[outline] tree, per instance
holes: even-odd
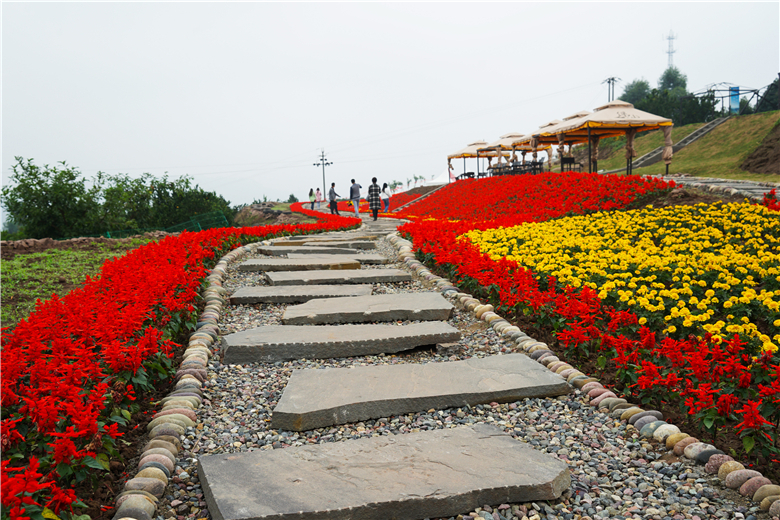
[[[779,106],[778,105],[778,79],[775,79],[767,88],[760,100],[756,102],[755,111],[757,113],[778,110]]]
[[[298,199],[294,194],[290,194],[287,201],[285,202],[290,203],[295,203],[299,201]]]
[[[753,114],[754,110],[749,101],[745,96],[740,99],[739,112],[740,115],[746,115]]]
[[[645,98],[650,93],[650,86],[648,81],[644,79],[636,79],[626,85],[623,94],[618,98],[629,103],[635,104]]]
[[[389,183],[388,182],[389,189],[390,187],[391,192],[395,191],[398,187],[403,185],[403,183],[399,181],[395,180],[394,180]]]
[[[32,159],[25,160],[21,157],[15,157],[17,163],[12,167],[11,184],[3,187],[0,200],[10,215],[10,220],[19,226],[26,237],[37,238],[59,238],[70,237],[82,234],[88,234],[92,231],[99,206],[99,197],[96,188],[88,189],[78,170],[69,166],[64,162],[59,162],[60,167],[45,165],[41,168],[33,164]]]
[[[716,109],[717,101],[711,92],[703,96],[675,96],[670,90],[662,91],[654,88],[648,96],[636,104],[636,108],[653,114],[672,119],[675,125],[681,126],[694,123],[707,122],[711,121],[717,117]]]
[[[674,66],[671,66],[665,70],[659,79],[659,90],[664,91],[670,91],[672,95],[679,96],[687,94],[687,76]]]
[[[100,171],[92,180],[90,187],[77,169],[60,162],[60,167],[38,166],[17,156],[10,185],[3,187],[0,200],[10,215],[10,221],[20,226],[23,237],[40,238],[48,237],[55,238],[101,234],[116,231],[169,228],[187,221],[193,216],[217,211],[222,213],[230,226],[235,215],[227,200],[213,192],[206,192],[197,185],[192,186],[192,179],[186,175],[170,182],[166,175],[159,179],[147,173],[136,179],[131,178],[126,174],[108,175]]]

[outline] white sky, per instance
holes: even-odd
[[[203,189],[221,194],[235,205],[264,197],[285,200],[292,193],[305,200],[310,188],[322,187],[322,169],[314,167],[322,147],[333,164],[325,170],[328,189],[333,181],[340,195],[346,195],[351,177],[367,187],[373,175],[383,182],[441,175],[446,170],[446,156],[481,138],[489,142],[510,131],[526,133],[551,120],[605,104],[608,94],[604,80],[612,75],[623,80],[614,90],[618,97],[624,84],[643,76],[654,87],[667,64],[668,31],[676,33],[674,63],[688,78],[688,89],[694,91],[714,83],[726,82],[749,88],[761,88],[773,81],[780,68],[780,2],[758,3],[208,3],[2,3],[2,175],[5,183],[16,155],[34,159],[40,165],[65,160],[90,177],[100,170],[109,173],[191,175]]]

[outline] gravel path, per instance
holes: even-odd
[[[545,399],[530,399],[507,404],[480,405],[473,408],[434,410],[302,432],[275,431],[270,428],[271,414],[293,369],[356,366],[360,365],[441,362],[521,351],[468,311],[457,309],[449,323],[463,332],[459,344],[446,350],[420,349],[397,355],[236,365],[222,365],[216,356],[209,361],[208,378],[203,386],[204,402],[198,413],[198,424],[182,438],[183,449],[166,495],[161,501],[157,520],[210,518],[198,479],[196,464],[199,455],[274,449],[445,428],[478,423],[491,423],[539,450],[556,456],[569,463],[573,486],[559,501],[547,503],[491,504],[473,511],[463,511],[459,518],[536,520],[547,519],[670,519],[743,518],[747,520],[769,518],[758,507],[722,485],[719,479],[687,459],[672,457],[654,441],[641,440],[636,429],[587,405],[587,396],[578,390],[567,396]],[[219,322],[222,335],[266,324],[279,324],[285,305],[258,304],[228,307]],[[238,272],[235,264],[229,267],[224,286],[230,293],[242,285],[265,285],[262,274]],[[409,283],[375,284],[374,294],[433,290],[417,280]],[[390,243],[382,239],[377,250],[394,259],[396,254]],[[246,258],[265,258],[258,254]]]

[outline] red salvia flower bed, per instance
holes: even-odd
[[[104,264],[99,274],[65,296],[39,301],[34,312],[13,329],[3,329],[0,392],[2,411],[0,430],[2,445],[2,515],[14,519],[40,517],[46,507],[56,513],[70,510],[79,501],[72,488],[76,483],[99,478],[100,472],[108,469],[109,457],[117,456],[116,441],[137,406],[134,402],[136,393],[150,389],[155,382],[172,377],[171,357],[173,349],[180,347],[171,340],[194,328],[198,291],[209,269],[221,255],[245,242],[283,235],[309,233],[348,228],[359,224],[359,220],[303,210],[298,204],[294,209],[321,218],[320,223],[215,229],[194,233],[186,232],[144,246]]]

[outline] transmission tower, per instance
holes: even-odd
[[[674,48],[674,40],[676,39],[676,35],[670,30],[669,34],[664,38],[668,40],[668,49],[666,52],[668,55],[668,68],[673,68],[673,55],[676,51]]]

